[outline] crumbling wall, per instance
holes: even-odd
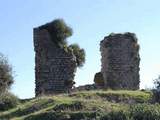
[[[108,36],[103,39],[100,44],[101,57],[102,55],[101,62],[102,64],[101,71],[103,75],[105,86],[106,88],[121,89],[138,89],[139,87],[139,64],[140,60],[139,53],[139,46],[137,42],[137,38],[136,38],[135,34],[131,33],[126,33],[124,34],[111,34]]]
[[[76,68],[76,61],[74,55],[73,56],[72,52],[67,52],[62,48],[61,48],[54,43],[51,39],[50,35],[47,30],[43,29],[35,28],[34,31],[34,38],[35,58],[35,82],[36,86],[35,90],[36,96],[41,95],[45,95],[58,93],[66,91],[67,87],[66,89],[65,82],[68,80],[72,80],[74,79],[74,75]]]

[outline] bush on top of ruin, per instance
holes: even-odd
[[[44,29],[48,31],[52,39],[52,41],[56,43],[57,45],[62,46],[67,45],[67,41],[66,39],[71,36],[72,36],[73,30],[72,32],[72,28],[67,25],[64,21],[63,19],[56,19],[51,22],[46,24],[39,27],[39,29]]]
[[[80,48],[78,44],[72,44],[68,46],[67,42],[67,38],[71,36],[72,36],[73,31],[71,27],[70,27],[65,23],[63,19],[56,19],[51,22],[46,24],[39,27],[40,30],[44,29],[48,31],[50,35],[53,42],[57,45],[58,45],[58,47],[62,48],[67,52],[73,52],[74,56],[75,54],[77,65],[78,67],[82,67],[85,62],[85,50],[81,48]]]

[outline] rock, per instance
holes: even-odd
[[[104,86],[104,82],[103,75],[101,72],[97,72],[99,73],[96,73],[94,77],[94,81],[96,86],[103,87]]]

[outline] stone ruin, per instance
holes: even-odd
[[[34,29],[34,36],[35,64],[35,80],[36,86],[35,90],[36,96],[42,95],[44,94],[46,95],[59,93],[63,92],[67,90],[65,83],[69,80],[73,80],[74,79],[74,75],[76,68],[76,62],[75,58],[73,54],[69,52],[67,52],[62,48],[61,48],[54,43],[51,39],[51,37],[48,31],[44,29],[40,29],[39,27],[35,28]]]
[[[119,89],[133,89],[131,90],[139,89],[139,64],[140,60],[139,53],[139,46],[135,34],[131,33],[125,33],[123,34],[111,34],[103,39],[100,44],[100,48],[102,59],[101,58],[102,65],[101,72],[97,73],[94,81],[98,83],[97,85],[102,86],[106,88]],[[36,86],[35,90],[36,96],[43,95],[47,95],[60,93],[64,92],[68,90],[67,85],[67,81],[71,81],[74,79],[75,73],[77,66],[77,62],[75,57],[72,51],[68,52],[63,48],[59,46],[53,41],[51,36],[48,30],[38,27],[34,29],[34,39],[35,61],[35,80]],[[85,88],[92,88],[94,89],[99,87],[92,85],[90,86],[86,86]]]
[[[137,42],[137,38],[136,38],[135,34],[131,33],[126,33],[122,34],[111,34],[103,39],[100,44],[100,49],[102,58],[101,59],[102,66],[101,68],[101,72],[103,76],[104,82],[104,86],[105,88],[120,89],[133,89],[131,90],[139,89],[139,81],[140,83],[139,76],[139,65],[140,61],[139,52],[139,46]]]

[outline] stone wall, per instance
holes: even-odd
[[[36,96],[45,94],[46,95],[50,94],[54,94],[66,91],[65,81],[74,79],[74,75],[76,68],[76,61],[74,55],[73,56],[72,52],[67,52],[62,48],[61,48],[54,43],[51,39],[50,35],[47,30],[43,29],[35,28],[34,31],[34,38],[35,58],[35,82],[36,86],[35,90]]]
[[[139,46],[137,42],[137,38],[136,38],[135,34],[131,33],[126,33],[122,34],[111,34],[103,39],[100,44],[100,49],[102,58],[101,59],[102,64],[101,71],[103,75],[104,79],[105,86],[106,88],[121,89],[139,89],[139,64],[140,60],[139,53]]]

